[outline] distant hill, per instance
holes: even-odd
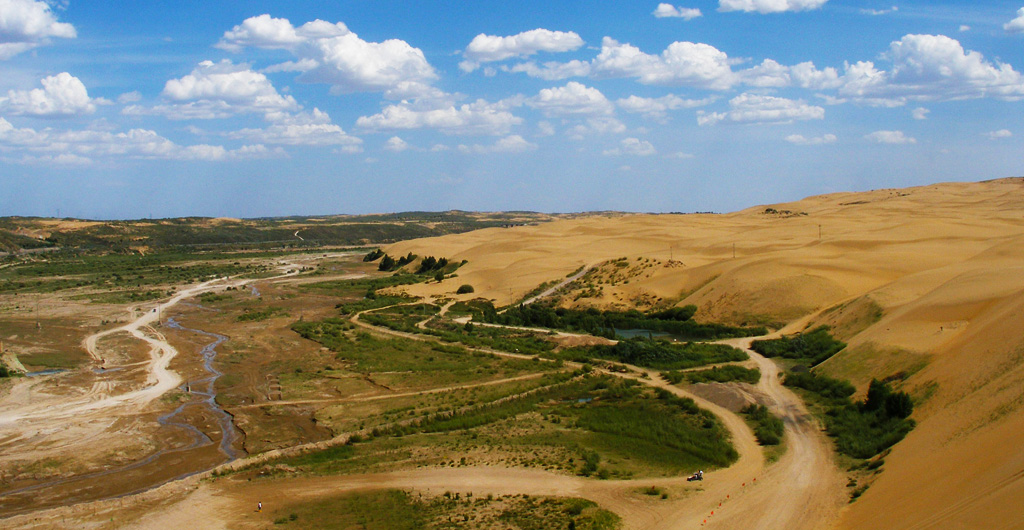
[[[178,249],[300,247],[376,245],[408,239],[458,233],[483,228],[512,226],[545,222],[566,216],[542,214],[530,212],[482,213],[449,211],[445,212],[414,212],[355,216],[341,215],[306,217],[242,219],[189,217],[183,218],[107,221],[21,217],[0,218],[0,251],[11,252],[59,247],[86,250],[122,252],[136,251],[145,252],[173,248]]]

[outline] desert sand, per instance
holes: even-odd
[[[628,265],[616,281],[605,279],[599,295],[577,298],[569,291],[563,304],[628,307],[639,302],[698,305],[697,319],[784,326],[803,318],[806,325],[828,324],[850,347],[821,366],[824,372],[854,381],[863,392],[870,379],[902,375],[901,388],[915,397],[917,428],[886,457],[883,471],[861,497],[842,511],[840,528],[1024,528],[1024,414],[1024,178],[1011,178],[975,183],[948,183],[914,188],[822,195],[790,203],[760,206],[729,214],[600,216],[525,227],[487,229],[466,234],[402,242],[384,249],[391,255],[420,254],[468,261],[453,278],[408,289],[415,294],[452,296],[460,284],[474,285],[475,294],[505,304],[519,301],[541,282],[557,283],[584,266],[601,267],[622,257]]]

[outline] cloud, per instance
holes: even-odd
[[[423,88],[438,77],[432,66],[427,62],[422,51],[399,39],[391,39],[380,42],[369,42],[361,39],[344,24],[315,20],[295,28],[290,21],[265,15],[248,18],[225,34],[215,46],[235,53],[247,47],[286,50],[298,59],[270,67],[267,71],[301,71],[299,82],[330,84],[332,93],[373,92],[389,90],[404,82],[412,82]]]
[[[571,77],[584,77],[589,75],[591,71],[591,63],[577,60],[573,60],[566,63],[551,62],[547,62],[540,66],[531,61],[510,66],[504,65],[501,67],[503,71],[514,73],[524,73],[531,77],[538,78],[551,81],[565,79]]]
[[[543,89],[539,91],[538,95],[527,100],[526,104],[541,111],[547,116],[553,116],[608,115],[613,113],[614,106],[598,89],[586,86],[577,82],[570,82],[563,87],[558,87]]]
[[[688,20],[703,16],[700,10],[696,8],[689,8],[677,7],[667,3],[660,3],[652,13],[656,18],[681,18]]]
[[[521,58],[530,56],[540,52],[563,52],[575,50],[581,47],[584,43],[583,39],[574,32],[553,31],[545,29],[536,29],[509,36],[494,36],[481,33],[472,40],[463,53],[465,60],[459,65],[463,71],[470,72],[479,67],[481,63],[500,61],[515,57]]]
[[[512,126],[521,124],[523,120],[507,111],[509,104],[503,103],[490,103],[484,100],[479,100],[475,102],[458,106],[453,105],[424,109],[407,102],[385,107],[382,112],[371,116],[364,116],[357,119],[357,125],[360,129],[377,132],[384,131],[422,129],[435,129],[447,134],[481,134],[498,135],[507,134]]]
[[[1017,17],[1003,25],[1004,30],[1010,33],[1020,33],[1024,32],[1024,8],[1020,8],[1017,12]]]
[[[986,61],[981,53],[966,51],[957,40],[941,35],[906,35],[901,40],[893,42],[884,57],[892,62],[892,69],[888,72],[877,70],[872,62],[861,62],[847,66],[839,92],[843,96],[862,98],[894,98],[898,100],[941,100],[990,97],[1018,99],[1024,95],[1024,79],[1009,64]]]
[[[246,140],[270,144],[314,146],[340,146],[342,151],[348,153],[362,152],[362,139],[348,135],[340,126],[332,123],[328,114],[317,109],[310,113],[288,114],[287,113],[271,114],[266,117],[275,123],[263,129],[244,129],[226,134],[229,138]]]
[[[573,140],[583,140],[585,136],[597,134],[618,134],[626,131],[626,126],[614,117],[606,116],[587,118],[584,123],[573,126],[568,132],[568,137]]]
[[[117,102],[122,104],[135,103],[142,100],[142,95],[141,93],[137,91],[132,91],[120,95],[117,99]]]
[[[837,141],[837,137],[832,134],[826,134],[820,137],[815,137],[807,138],[798,134],[794,134],[784,138],[788,142],[797,145],[819,145],[835,143]]]
[[[41,117],[66,117],[83,115],[95,112],[97,104],[109,104],[110,102],[101,98],[90,98],[84,84],[76,77],[66,72],[47,77],[41,80],[42,88],[20,91],[11,89],[6,97],[0,97],[0,110],[15,115],[23,115]]]
[[[626,112],[642,114],[646,117],[660,120],[665,118],[667,111],[701,107],[712,103],[718,98],[712,97],[697,100],[693,99],[684,99],[673,94],[669,94],[659,98],[645,98],[633,95],[627,98],[617,100],[616,104]]]
[[[873,16],[885,15],[888,14],[898,12],[898,6],[893,6],[888,9],[884,9],[880,10],[876,9],[868,9],[864,8],[860,9],[860,13]]]
[[[603,155],[610,156],[630,155],[635,156],[650,156],[656,154],[657,152],[653,145],[648,141],[630,137],[631,138],[625,138],[620,141],[620,146],[616,148],[602,151]]]
[[[688,42],[673,42],[659,55],[646,54],[633,45],[620,43],[609,37],[604,37],[600,54],[592,62],[591,75],[601,78],[635,78],[643,84],[682,86],[720,90],[729,89],[739,81],[731,69],[732,62],[725,53],[708,44]]]
[[[990,139],[996,140],[994,139],[1008,138],[1013,136],[1012,132],[1006,129],[1000,129],[1002,130],[992,131],[984,134]]]
[[[876,131],[864,136],[864,138],[872,142],[884,144],[914,144],[918,141],[915,138],[906,136],[902,131],[890,131],[882,130],[880,131]]]
[[[671,159],[685,160],[686,159],[692,159],[696,158],[694,154],[682,152],[674,152],[676,153],[671,153],[664,156],[664,158]]]
[[[791,11],[797,11],[812,10],[821,8],[828,0],[720,0],[719,5],[719,10],[724,12],[733,11],[756,12],[764,14],[771,13],[777,13]]]
[[[912,112],[912,117],[916,120],[926,120],[930,111],[929,109],[922,107],[917,107]]]
[[[151,130],[137,129],[116,133],[105,131],[84,130],[56,131],[48,128],[39,131],[29,128],[18,129],[5,119],[0,117],[0,149],[21,151],[27,155],[26,160],[58,159],[63,155],[65,161],[71,160],[80,163],[98,158],[112,158],[219,161],[287,156],[281,149],[269,149],[262,145],[249,145],[230,150],[222,146],[203,144],[185,146],[174,143]]]
[[[148,108],[136,105],[126,106],[122,112],[128,115],[163,115],[171,119],[218,119],[246,113],[278,113],[286,111],[298,111],[301,107],[292,96],[282,96],[264,74],[253,71],[247,64],[234,64],[229,60],[223,60],[218,63],[203,61],[189,74],[179,79],[172,79],[166,82],[162,96],[173,103]]]
[[[401,152],[410,149],[409,144],[397,136],[393,136],[387,140],[384,146],[384,150],[395,152]]]
[[[76,31],[72,24],[58,22],[49,4],[45,1],[33,0],[0,0],[0,60],[6,60],[18,54],[49,43],[49,38],[76,38]]]
[[[967,32],[971,30],[971,26],[967,25],[960,25],[959,27],[959,31],[962,32]]]
[[[779,123],[788,123],[798,120],[824,119],[824,108],[808,105],[801,100],[793,100],[772,96],[744,93],[730,100],[730,110],[725,113],[714,113],[698,112],[697,120],[699,125],[713,125],[723,121],[735,123],[756,123],[760,124]]]
[[[468,153],[482,154],[491,153],[518,153],[536,150],[538,146],[525,140],[520,135],[513,135],[499,139],[492,145],[458,145],[459,152]]]

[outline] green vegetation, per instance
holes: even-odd
[[[465,285],[462,285],[457,289],[456,294],[466,294],[473,293],[475,290],[473,286],[468,284],[463,284]]]
[[[686,306],[647,314],[634,310],[624,312],[612,311],[600,311],[596,309],[579,310],[553,307],[545,304],[531,304],[512,307],[501,314],[485,308],[479,314],[479,318],[486,322],[507,325],[548,328],[579,332],[610,338],[615,338],[615,330],[638,329],[667,333],[695,340],[709,340],[765,334],[765,328],[741,328],[711,323],[698,323],[691,320],[696,310],[696,306]]]
[[[780,445],[784,430],[784,426],[782,420],[772,414],[765,406],[754,404],[748,406],[741,410],[751,424],[755,435],[760,445]]]
[[[601,345],[569,350],[563,354],[575,360],[584,360],[588,358],[597,358],[617,361],[638,366],[660,370],[676,370],[717,363],[748,360],[749,356],[742,351],[727,345],[703,343],[674,343],[661,340],[654,340],[642,337],[637,337],[621,341],[614,345]]]
[[[819,364],[845,348],[846,344],[833,338],[829,333],[829,326],[820,326],[812,331],[778,339],[756,340],[752,342],[751,349],[767,357],[780,357],[791,359],[808,360],[812,366]]]
[[[698,467],[726,467],[738,457],[728,442],[728,432],[710,412],[699,409],[694,401],[644,387],[635,381],[579,373],[545,375],[546,384],[517,394],[493,395],[490,399],[464,405],[427,410],[409,409],[404,419],[369,427],[360,441],[345,449],[332,448],[330,454],[314,454],[284,459],[281,463],[307,473],[365,472],[417,465],[451,465],[451,454],[464,466],[466,457],[478,458],[495,450],[507,455],[521,454],[520,465],[560,469],[598,478],[681,474]]]
[[[10,377],[15,374],[8,367],[1,363],[0,364],[0,378],[6,378]]]
[[[761,373],[759,369],[750,369],[735,365],[725,365],[704,370],[686,371],[670,371],[662,374],[665,379],[673,384],[677,384],[684,380],[690,383],[720,382],[720,383],[736,381],[755,384],[760,380]]]
[[[162,253],[143,256],[114,254],[98,255],[62,252],[49,255],[36,261],[25,261],[0,269],[0,292],[51,292],[83,287],[119,292],[117,296],[129,301],[148,300],[154,286],[174,284],[193,283],[220,277],[246,274],[253,275],[270,270],[263,266],[244,265],[238,260],[240,256],[229,254],[210,254]]]
[[[363,258],[363,262],[370,262],[375,261],[379,259],[385,255],[383,251],[379,247],[367,254]]]
[[[437,307],[424,304],[409,304],[407,305],[395,305],[364,314],[361,319],[370,324],[405,332],[432,335],[446,342],[458,343],[475,348],[489,348],[502,351],[550,357],[555,345],[536,332],[489,326],[475,326],[471,323],[460,325],[450,320],[435,318],[428,321],[425,328],[418,328],[416,324],[427,319],[437,311]]]
[[[395,530],[412,529],[451,530],[471,527],[488,528],[513,528],[523,530],[541,530],[553,528],[567,528],[581,530],[615,530],[621,526],[617,516],[584,499],[532,497],[526,495],[476,498],[470,493],[464,494],[448,492],[436,497],[425,497],[400,490],[387,490],[355,492],[316,501],[286,506],[276,512],[274,523],[285,528],[314,528],[326,530]]]
[[[279,316],[288,316],[289,314],[284,308],[276,307],[268,307],[268,308],[257,310],[250,308],[245,308],[242,314],[237,317],[237,321],[260,321]]]
[[[853,403],[849,397],[855,392],[849,383],[810,373],[800,374],[788,374],[784,382],[786,386],[805,389],[824,409],[824,418],[828,434],[833,437],[839,452],[855,458],[866,459],[874,456],[902,440],[916,425],[909,417],[914,406],[909,395],[903,392],[893,392],[886,382],[871,380],[866,401]]]

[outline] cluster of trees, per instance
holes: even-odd
[[[9,377],[14,373],[4,365],[0,363],[0,378],[5,378]]]
[[[787,374],[784,384],[793,387],[802,388],[814,394],[826,407],[825,421],[828,434],[835,438],[837,450],[852,457],[865,459],[870,458],[902,440],[917,424],[909,418],[913,410],[913,401],[907,393],[893,391],[887,382],[872,379],[865,401],[853,402],[850,397],[856,390],[847,382],[809,373],[797,374]]]
[[[614,339],[616,329],[641,329],[656,332],[665,332],[696,340],[707,340],[755,335],[765,333],[764,328],[740,328],[719,324],[694,322],[692,318],[697,308],[691,305],[646,314],[636,310],[624,311],[601,311],[594,308],[583,310],[557,308],[543,304],[513,306],[500,315],[495,311],[483,311],[480,317],[487,322],[515,326],[540,327],[581,332]]]
[[[702,343],[673,343],[641,337],[635,337],[631,339],[620,341],[614,345],[604,345],[592,346],[580,352],[587,356],[618,361],[638,366],[662,370],[677,370],[715,363],[747,360],[748,356],[742,351],[726,345]]]
[[[751,349],[767,357],[780,357],[792,359],[807,359],[812,366],[819,364],[837,353],[846,347],[845,343],[835,339],[830,335],[828,326],[820,326],[808,332],[778,339],[758,340],[752,342]]]
[[[690,371],[687,372],[677,371],[666,372],[662,374],[665,379],[674,385],[684,380],[690,383],[722,382],[720,383],[736,381],[756,384],[760,379],[761,373],[759,369],[750,369],[735,365],[725,365],[704,370]]]
[[[421,262],[419,267],[416,272],[418,274],[423,274],[444,269],[449,264],[448,259],[443,257],[438,259],[432,256],[426,256]]]
[[[414,261],[416,257],[411,251],[409,254],[396,260],[387,254],[384,254],[378,267],[379,271],[390,272],[399,269]]]

